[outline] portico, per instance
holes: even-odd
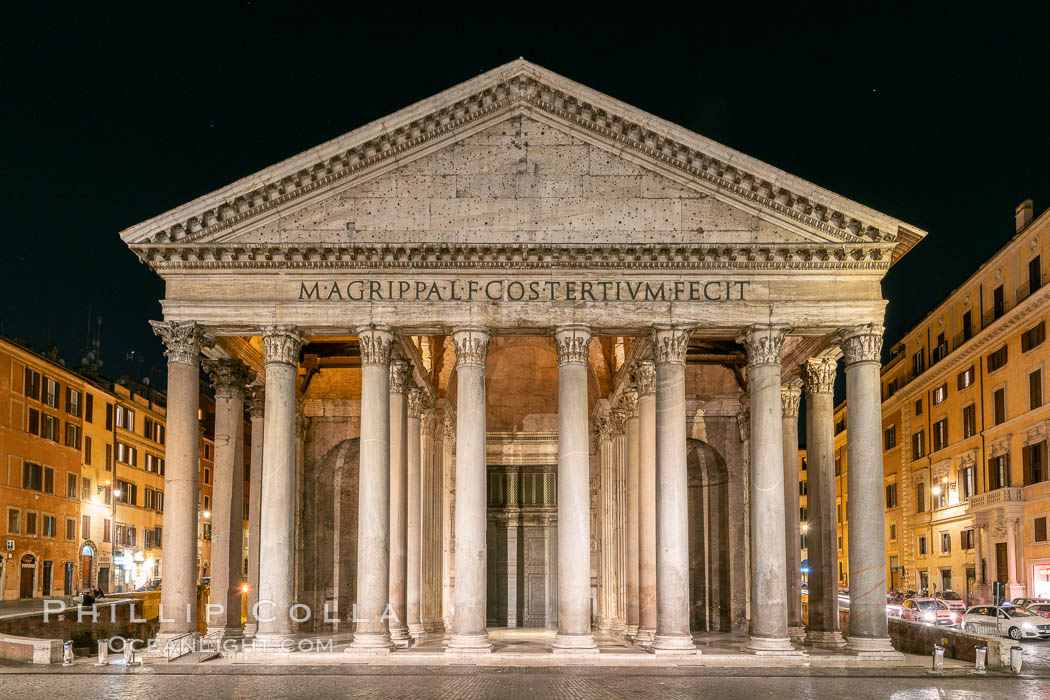
[[[165,280],[164,320],[155,324],[169,351],[168,511],[186,514],[196,507],[196,451],[171,446],[196,418],[193,373],[205,351],[219,388],[215,362],[244,367],[225,409],[242,411],[247,384],[262,387],[249,403],[261,429],[261,500],[249,534],[250,599],[260,601],[244,632],[269,645],[299,634],[354,630],[351,655],[391,655],[425,637],[449,654],[489,654],[488,620],[537,621],[555,632],[549,648],[555,654],[597,656],[596,631],[616,635],[659,656],[696,656],[694,632],[747,632],[746,653],[791,657],[802,654],[801,638],[840,647],[837,627],[813,629],[815,604],[831,610],[835,600],[810,601],[811,630],[803,634],[798,596],[797,472],[786,461],[800,397],[822,396],[811,367],[845,356],[850,443],[851,614],[846,652],[891,657],[883,600],[882,497],[878,365],[884,305],[879,284],[888,267],[923,236],[921,231],[520,59],[121,233],[126,243]],[[179,607],[194,602],[192,558],[177,555],[166,555],[164,604]],[[813,444],[832,441],[833,423],[811,410],[805,432]],[[293,614],[298,606],[314,611],[307,621]]]

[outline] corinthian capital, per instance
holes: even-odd
[[[611,413],[611,430],[613,435],[622,435],[625,433],[627,416],[625,411],[621,409],[614,409]]]
[[[389,364],[395,336],[389,327],[374,325],[360,326],[356,331],[359,339],[359,348],[362,364],[385,365]]]
[[[833,393],[836,373],[837,359],[833,357],[823,356],[809,359],[801,367],[802,378],[808,393],[813,394],[828,394]]]
[[[638,417],[638,393],[636,389],[632,388],[626,388],[620,396],[620,402],[619,406],[625,413],[627,418]]]
[[[428,397],[425,391],[419,388],[412,388],[408,393],[408,413],[409,417],[417,418],[421,419],[424,413],[427,409]]]
[[[154,333],[160,337],[165,345],[164,353],[170,362],[175,362],[189,364],[197,364],[201,350],[214,346],[214,339],[205,333],[203,327],[194,321],[184,322],[174,322],[150,321]]]
[[[846,366],[863,362],[871,362],[880,363],[884,329],[882,325],[877,323],[857,325],[854,329],[843,332],[841,346],[844,354]]]
[[[774,365],[780,365],[782,347],[788,328],[785,324],[756,324],[746,328],[743,334],[737,339],[738,343],[744,346],[747,353],[749,366]]]
[[[786,418],[797,418],[799,413],[799,409],[801,397],[801,390],[798,386],[786,385],[781,387],[782,411],[782,416]]]
[[[600,441],[606,441],[611,440],[612,434],[612,426],[609,414],[600,414],[596,421],[596,431]]]
[[[649,360],[641,360],[636,363],[634,375],[639,397],[653,396],[655,393],[655,365],[653,361]]]
[[[264,328],[262,339],[264,362],[286,364],[294,367],[298,365],[299,353],[306,340],[304,335],[293,325],[272,325]]]
[[[572,363],[585,364],[589,363],[589,344],[592,334],[587,326],[576,324],[558,327],[555,332],[555,341],[559,365]]]
[[[202,364],[205,371],[211,379],[214,387],[216,398],[231,399],[235,400],[244,398],[247,386],[254,378],[254,374],[245,363],[238,359],[229,359],[204,360]]]
[[[265,410],[265,396],[264,387],[257,386],[250,389],[247,400],[248,404],[248,410],[250,418],[263,418]]]
[[[491,337],[487,328],[481,327],[466,327],[454,329],[453,334],[453,342],[455,350],[457,365],[472,365],[484,367],[486,363],[488,345]]]
[[[389,390],[391,394],[405,394],[409,387],[409,380],[411,376],[411,367],[410,363],[402,359],[392,360],[389,367]]]
[[[667,363],[684,364],[689,341],[690,329],[682,326],[655,326],[652,332],[652,342],[654,356],[656,363]]]

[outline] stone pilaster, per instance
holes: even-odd
[[[464,327],[453,330],[453,339],[456,355],[457,390],[456,421],[455,534],[454,630],[446,649],[447,653],[475,653],[491,651],[492,646],[486,631],[487,601],[487,546],[486,542],[487,516],[486,486],[487,482],[485,366],[490,335],[488,329],[481,327]]]
[[[199,453],[199,366],[201,350],[214,344],[196,322],[152,322],[153,330],[164,341],[168,373],[166,436],[166,472],[164,480],[166,503],[164,529],[164,583],[161,596],[161,620],[158,639],[162,644],[173,637],[187,633],[197,633],[197,533]]]
[[[636,364],[635,377],[638,388],[638,418],[635,456],[638,466],[638,568],[639,628],[636,641],[644,646],[651,644],[656,634],[658,617],[657,600],[657,452],[656,436],[657,428],[656,367],[652,360],[641,360]]]
[[[601,545],[599,601],[600,631],[611,632],[615,626],[617,614],[616,591],[618,572],[615,567],[615,513],[614,509],[616,484],[612,450],[612,429],[610,417],[605,408],[595,419],[595,429],[601,470],[600,494],[601,510],[600,520],[601,526],[600,539]]]
[[[290,614],[295,592],[294,567],[295,556],[296,440],[296,381],[299,353],[306,339],[294,326],[279,325],[265,327],[262,337],[266,389],[262,489],[262,510],[265,514],[260,527],[260,571],[257,644],[268,646],[280,643],[293,635],[294,629]]]
[[[798,462],[798,424],[801,389],[793,385],[781,386],[781,393],[783,424],[784,466],[786,573],[788,624],[789,638],[800,643],[805,637],[802,616],[801,593],[801,551],[799,511],[800,505]]]
[[[881,382],[880,377],[883,328],[880,324],[865,324],[843,333],[842,348],[845,360],[847,404],[847,516],[849,527],[850,620],[846,650],[859,656],[898,657],[889,639],[886,609],[886,559],[884,509],[884,478],[882,450]]]
[[[553,643],[555,653],[598,652],[591,630],[590,575],[590,521],[588,397],[587,376],[589,365],[590,329],[581,325],[559,326],[555,334],[559,370],[558,423],[559,464],[558,469],[558,632]]]
[[[211,581],[207,615],[208,633],[219,635],[221,639],[238,639],[244,636],[241,619],[242,575],[244,448],[244,398],[247,384],[254,379],[253,372],[239,359],[205,360],[204,367],[214,385],[216,410],[212,516]]]
[[[656,633],[650,649],[659,654],[690,655],[697,653],[690,630],[688,528],[688,483],[686,455],[685,359],[689,340],[689,330],[683,327],[656,326],[651,334],[655,365],[656,535],[656,600],[657,614]],[[643,436],[646,430],[644,424],[639,428]]]
[[[837,360],[833,355],[809,359],[801,371],[806,390],[807,432],[807,463],[808,557],[810,565],[808,603],[808,626],[806,641],[808,645],[836,649],[844,646],[839,624],[837,518],[835,483],[834,426],[834,410],[833,399]]]
[[[258,629],[258,623],[253,614],[255,606],[259,599],[260,537],[262,474],[263,459],[265,394],[263,388],[257,386],[251,390],[247,400],[251,427],[251,440],[249,493],[248,582],[247,619],[244,630],[245,637],[254,637]]]
[[[397,646],[407,646],[409,638],[407,619],[407,578],[408,516],[408,403],[407,396],[411,374],[411,366],[407,361],[396,359],[390,363],[390,407],[390,537],[389,602],[395,615],[389,621],[391,638]]]
[[[750,639],[743,649],[751,653],[766,655],[798,655],[791,643],[788,634],[784,497],[784,452],[780,355],[787,329],[779,325],[761,324],[748,327],[738,341],[744,346],[748,356],[748,380],[750,411],[750,466],[751,604]]]
[[[389,327],[372,325],[357,328],[362,365],[360,451],[358,521],[357,602],[357,622],[353,641],[348,650],[353,653],[386,653],[392,645],[387,623],[383,616],[386,609],[389,591],[390,517],[390,413],[389,368],[394,335]]]

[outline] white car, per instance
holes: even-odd
[[[1026,638],[1050,638],[1050,621],[1022,607],[1009,605],[999,606],[980,605],[971,607],[963,617],[963,629],[968,632],[1005,635],[1015,640]]]

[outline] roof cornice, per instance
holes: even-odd
[[[891,265],[926,234],[922,231],[704,137],[532,64],[519,59],[277,164],[170,211],[124,230],[120,237],[129,244],[156,243],[190,244],[207,240],[328,187],[350,181],[410,158],[477,126],[478,122],[518,111],[537,112],[620,153],[629,153],[663,171],[678,171],[680,176],[835,240],[845,243],[894,243]]]

